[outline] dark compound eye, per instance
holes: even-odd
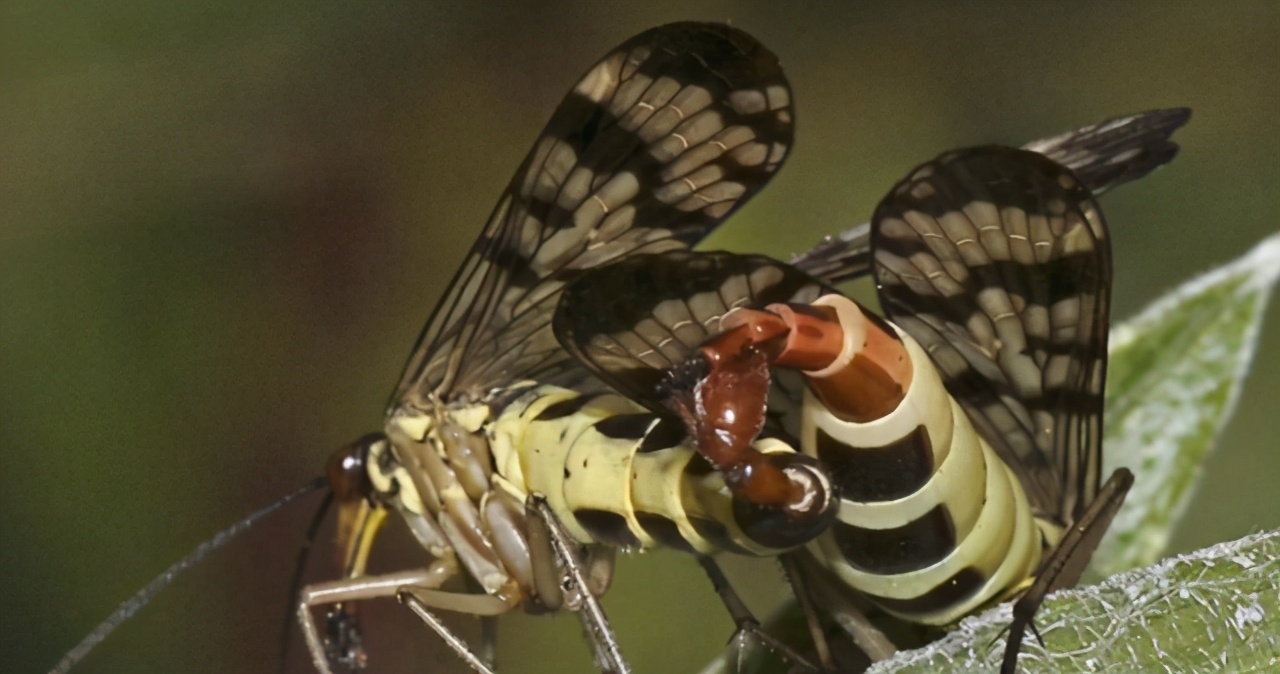
[[[357,441],[338,450],[331,455],[326,465],[326,475],[331,489],[340,502],[369,498],[374,492],[368,473],[368,462],[373,445],[386,442],[385,434],[368,434]]]

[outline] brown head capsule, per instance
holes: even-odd
[[[371,447],[378,442],[385,441],[385,436],[379,433],[367,435],[352,443],[342,447],[333,453],[326,462],[325,475],[336,499],[341,503],[370,498],[374,492],[367,470],[367,462]]]
[[[370,454],[376,445],[387,442],[386,435],[373,432],[335,451],[327,461],[325,473],[338,508],[336,551],[346,576],[353,577],[363,572],[368,543],[385,520],[385,510],[374,503],[375,490],[368,473]],[[326,612],[323,643],[326,658],[350,671],[363,671],[366,660],[356,602],[333,603]]]

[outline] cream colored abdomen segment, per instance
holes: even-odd
[[[842,462],[858,462],[860,452],[875,452],[903,441],[923,426],[934,462],[932,474],[920,476],[920,486],[905,495],[879,501],[842,499],[839,521],[870,533],[904,527],[942,509],[954,528],[955,547],[921,568],[895,574],[859,567],[847,558],[831,531],[809,545],[817,557],[851,588],[868,595],[893,600],[915,600],[936,591],[964,571],[981,575],[973,591],[940,607],[923,601],[919,611],[892,611],[905,618],[929,624],[947,624],[997,598],[1001,598],[1034,572],[1042,556],[1042,537],[1020,483],[991,447],[981,440],[962,409],[946,391],[932,362],[913,338],[899,331],[913,364],[913,381],[899,407],[879,420],[861,424],[845,421],[830,413],[813,394],[806,395],[802,435],[804,452],[817,457],[818,429],[845,446],[850,453],[839,457]]]

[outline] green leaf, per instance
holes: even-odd
[[[1280,234],[1267,238],[1238,260],[1186,282],[1113,331],[1109,364],[1104,458],[1106,475],[1119,466],[1128,466],[1136,475],[1134,486],[1095,555],[1091,569],[1097,578],[1151,563],[1163,555],[1174,525],[1178,522],[1200,480],[1203,461],[1232,414],[1254,353],[1267,300],[1280,274]]]
[[[1273,671],[1280,658],[1280,530],[1217,545],[1161,562],[1151,567],[1117,574],[1100,584],[1056,593],[1043,606],[1035,621],[1046,643],[1043,648],[1028,634],[1019,659],[1019,672]],[[1011,617],[1010,604],[1006,604],[963,621],[956,630],[925,648],[902,653],[869,669],[876,674],[951,671],[997,671],[1004,651],[1003,633]]]

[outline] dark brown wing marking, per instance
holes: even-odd
[[[1110,119],[1055,136],[1027,143],[1023,148],[1045,155],[1075,172],[1078,179],[1096,195],[1128,182],[1140,179],[1176,157],[1179,147],[1170,137],[1190,120],[1191,109],[1175,108],[1149,111]],[[827,283],[833,284],[862,277],[870,271],[870,223],[865,223],[826,238],[811,250],[794,258],[792,264]]]
[[[717,252],[672,251],[655,255],[632,256],[616,264],[588,272],[566,288],[555,315],[555,333],[566,349],[601,379],[626,396],[663,414],[669,413],[656,389],[664,370],[683,363],[705,339],[719,333],[720,319],[732,309],[742,306],[760,307],[773,302],[808,302],[833,291],[786,264],[766,257]]]
[[[549,325],[561,287],[576,274],[634,253],[667,251],[692,246],[766,183],[783,161],[792,143],[791,93],[774,55],[745,33],[719,24],[677,23],[644,32],[615,49],[585,75],[562,102],[500,200],[484,230],[419,339],[391,403],[424,406],[459,396],[479,397],[493,387],[524,378],[564,384],[583,374],[556,342]]]
[[[1037,513],[1068,523],[1096,496],[1100,477],[1100,450],[1112,261],[1103,218],[1089,191],[1069,170],[1037,153],[996,146],[951,152],[915,170],[882,201],[873,218],[871,239],[875,275],[886,314],[927,349],[952,395],[963,405],[980,433],[1018,473]]]
[[[1192,115],[1189,108],[1175,108],[1149,111],[1110,119],[1058,135],[1026,144],[1022,148],[1039,153],[1072,170],[1081,183],[1096,195],[1100,195],[1114,187],[1142,178],[1175,158],[1180,147],[1170,139],[1172,134],[1187,123]]]

